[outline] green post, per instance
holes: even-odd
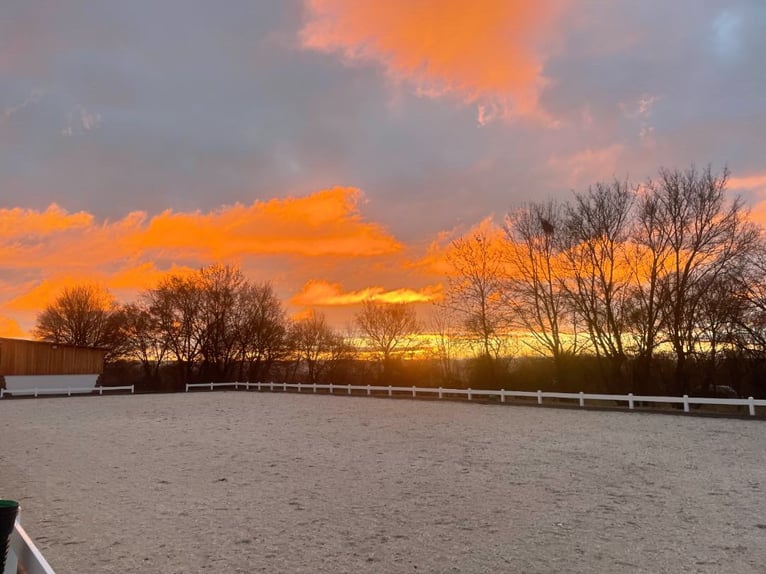
[[[0,572],[4,571],[9,545],[10,537],[13,531],[16,518],[18,514],[19,503],[15,501],[0,499]]]

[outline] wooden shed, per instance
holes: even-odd
[[[103,374],[105,350],[100,349],[46,342],[5,338],[0,338],[0,377],[7,376],[71,375],[98,375]]]

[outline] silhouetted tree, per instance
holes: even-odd
[[[448,306],[435,303],[429,324],[429,331],[433,334],[434,350],[438,363],[440,380],[446,387],[459,381],[459,372],[457,366],[457,360],[464,350],[460,333],[457,329],[457,322],[454,318],[452,309]]]
[[[740,293],[741,285],[740,276],[734,268],[732,274],[726,272],[704,285],[699,304],[697,354],[705,371],[699,386],[703,387],[706,392],[714,394],[721,360],[725,358],[727,350],[736,348],[737,342],[738,326],[742,321],[745,311],[745,302]]]
[[[109,361],[122,353],[122,338],[120,334],[120,323],[121,317],[118,304],[106,289],[90,284],[66,287],[39,315],[33,333],[39,339],[58,343],[107,349],[105,360]]]
[[[748,262],[744,269],[744,273],[736,278],[739,287],[737,291],[742,308],[742,312],[736,324],[736,335],[737,345],[744,351],[751,355],[766,358],[766,243],[762,236],[756,247],[748,258]]]
[[[578,330],[571,303],[563,284],[565,280],[565,267],[562,254],[562,234],[564,227],[564,211],[561,205],[552,202],[544,203],[532,203],[509,214],[506,219],[506,233],[509,240],[508,256],[510,265],[509,274],[508,303],[512,312],[511,320],[517,328],[528,333],[534,342],[530,345],[534,351],[553,358],[557,380],[561,381],[565,375],[565,361],[567,357],[579,353],[581,347],[578,337]]]
[[[507,280],[505,275],[506,257],[502,237],[494,238],[487,232],[478,232],[468,237],[462,237],[452,242],[447,258],[453,272],[448,279],[446,304],[457,314],[469,337],[478,345],[480,354],[492,364],[499,358],[507,334],[503,331],[507,327],[506,306],[504,295]]]
[[[662,327],[674,351],[676,361],[675,374],[675,392],[685,393],[689,390],[686,363],[697,347],[701,303],[706,289],[715,284],[720,277],[741,265],[755,245],[758,235],[756,228],[746,220],[746,211],[740,198],[728,201],[725,194],[729,173],[727,168],[720,174],[713,173],[710,166],[700,172],[693,166],[685,171],[660,169],[658,182],[650,181],[647,185],[648,192],[656,198],[657,208],[655,222],[658,226],[657,231],[667,244],[667,252],[661,272],[659,284],[663,292],[660,298],[662,305],[660,310]]]
[[[201,318],[203,327],[200,352],[203,360],[202,373],[206,380],[224,380],[233,375],[232,368],[239,357],[239,342],[243,319],[248,311],[243,304],[241,293],[246,284],[244,277],[240,269],[229,265],[216,264],[200,269],[198,285],[201,290]]]
[[[415,310],[411,305],[400,303],[383,303],[367,300],[362,303],[362,309],[355,317],[356,323],[369,342],[373,351],[380,359],[383,367],[382,377],[385,382],[390,378],[392,359],[410,346],[412,337],[419,329]]]
[[[641,393],[646,392],[651,376],[655,351],[661,343],[662,311],[666,304],[667,290],[662,287],[667,269],[666,265],[670,255],[669,236],[663,231],[665,218],[659,196],[646,189],[639,195],[631,242],[629,259],[632,275],[632,283],[628,303],[628,328],[636,353],[636,364],[634,370],[634,392]]]
[[[167,342],[160,329],[158,318],[153,315],[145,303],[141,302],[125,305],[121,310],[122,317],[121,324],[121,335],[125,342],[124,357],[140,362],[145,380],[150,383],[155,383],[159,381],[161,364],[168,354]]]
[[[163,278],[155,288],[148,291],[145,295],[149,305],[149,311],[154,318],[162,338],[162,344],[177,362],[180,368],[182,384],[190,381],[202,351],[206,327],[203,314],[203,292],[201,288],[199,275],[195,274],[188,275],[172,274]]]
[[[308,381],[312,383],[318,383],[326,378],[326,374],[333,371],[336,363],[349,357],[349,346],[345,343],[345,339],[328,326],[324,314],[311,310],[307,317],[296,321],[293,325],[291,339],[299,360],[305,362],[308,372]]]
[[[603,359],[610,363],[606,382],[616,385],[622,380],[622,369],[627,358],[625,347],[629,293],[631,274],[626,250],[631,229],[631,218],[634,195],[628,184],[615,181],[610,184],[597,183],[584,194],[576,194],[574,204],[568,206],[566,212],[563,256],[567,269],[562,284],[574,309],[588,333],[592,349],[601,364]]]
[[[240,311],[238,335],[237,339],[241,358],[240,381],[244,378],[253,381],[264,380],[268,375],[274,363],[287,357],[291,350],[287,319],[281,303],[269,282],[262,283],[246,283],[239,293],[238,304]]]

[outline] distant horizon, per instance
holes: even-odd
[[[766,7],[757,0],[715,1],[701,6],[693,0],[601,3],[596,0],[449,0],[412,3],[407,0],[291,0],[255,3],[236,0],[218,8],[206,2],[101,2],[97,8],[81,0],[58,5],[38,0],[8,0],[0,11],[0,187],[0,336],[29,336],[37,314],[67,286],[93,281],[127,302],[169,272],[190,271],[217,262],[239,265],[250,280],[271,281],[292,315],[320,308],[339,329],[351,322],[361,300],[414,302],[422,312],[445,293],[444,254],[453,239],[477,230],[498,229],[506,213],[530,201],[564,200],[600,181],[646,182],[660,167],[730,169],[729,193],[742,195],[756,223],[766,224],[766,105],[766,76],[761,60],[766,50]]]

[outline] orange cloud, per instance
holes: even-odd
[[[31,281],[26,285],[22,286],[21,294],[5,302],[4,308],[10,311],[38,312],[62,292],[66,287],[86,282],[92,282],[105,288],[114,293],[121,293],[130,296],[136,292],[156,284],[164,276],[169,273],[182,274],[192,273],[196,270],[190,267],[171,265],[168,269],[162,270],[158,269],[154,263],[144,263],[138,266],[120,269],[110,274],[95,268],[79,273],[53,273],[41,281]]]
[[[149,262],[133,267],[121,269],[104,280],[107,288],[114,291],[135,291],[158,283],[163,277],[169,273],[176,275],[188,275],[193,273],[197,270],[191,267],[172,265],[169,269],[160,270],[154,263]]]
[[[165,212],[153,218],[141,233],[134,236],[134,248],[194,252],[202,256],[225,258],[247,254],[315,256],[371,256],[397,252],[402,246],[377,224],[363,222],[357,208],[361,193],[357,189],[336,187],[304,197],[271,200],[246,206],[239,204],[206,214]]]
[[[495,223],[491,215],[468,229],[455,228],[451,231],[440,233],[428,247],[426,254],[420,259],[412,263],[412,267],[416,268],[433,275],[444,276],[456,275],[456,271],[450,259],[455,253],[455,241],[461,238],[469,239],[473,237],[480,237],[489,241],[492,248],[501,251],[506,248],[507,240],[503,228]]]
[[[372,287],[354,291],[344,291],[341,284],[324,281],[313,280],[306,283],[299,293],[293,296],[291,300],[292,305],[309,307],[320,306],[338,306],[355,305],[367,300],[371,300],[386,303],[425,303],[440,300],[442,296],[440,285],[427,286],[419,290],[405,288],[392,290],[386,290],[381,287]]]
[[[766,173],[760,174],[753,174],[743,177],[733,177],[728,180],[728,188],[733,191],[738,192],[746,191],[753,194],[753,204],[751,212],[751,219],[755,222],[762,225],[766,225]]]
[[[0,262],[4,272],[0,281],[0,313],[10,313],[27,325],[33,322],[33,316],[69,284],[92,281],[110,289],[122,300],[129,300],[138,291],[152,286],[166,272],[184,272],[218,261],[242,262],[243,268],[260,280],[281,277],[273,272],[275,266],[284,274],[303,272],[301,281],[329,270],[345,261],[400,256],[403,246],[379,224],[365,220],[359,210],[363,194],[357,189],[336,187],[305,196],[256,201],[250,205],[231,205],[208,212],[181,212],[167,211],[151,217],[142,212],[134,212],[117,221],[100,221],[87,212],[70,213],[55,204],[43,211],[16,208],[0,210]],[[275,260],[290,260],[279,265]]]
[[[758,174],[744,177],[733,177],[729,179],[728,186],[734,190],[754,190],[766,192],[766,174]]]
[[[17,322],[13,319],[6,317],[0,316],[0,337],[19,338],[23,338],[26,334]]]
[[[0,209],[0,240],[16,239],[26,237],[51,235],[55,233],[72,229],[82,229],[92,225],[93,219],[92,215],[82,212],[70,214],[57,205],[53,204],[44,211],[38,211],[18,208],[8,209]]]
[[[622,144],[614,144],[600,148],[588,148],[568,156],[553,156],[548,159],[548,166],[554,169],[559,175],[560,179],[570,185],[590,185],[595,182],[611,178],[614,174],[619,172],[618,168],[620,157],[624,150]]]
[[[466,102],[477,104],[480,123],[511,113],[541,115],[538,104],[539,93],[546,82],[543,73],[545,50],[550,50],[557,37],[556,24],[566,2],[550,0],[394,0],[306,0],[308,19],[300,35],[305,48],[326,52],[339,52],[349,61],[370,61],[382,64],[391,78],[413,84],[420,94],[433,97],[452,94]]]
[[[38,312],[48,303],[54,299],[64,288],[72,284],[89,280],[90,278],[66,276],[61,276],[53,278],[47,278],[39,282],[30,282],[22,287],[22,293],[3,304],[5,308],[13,311],[32,312]]]
[[[76,269],[94,267],[98,264],[117,264],[122,268],[128,259],[139,263],[142,258],[153,260],[157,257],[184,257],[202,261],[251,255],[339,256],[372,256],[399,252],[403,246],[377,224],[364,221],[358,211],[360,191],[350,188],[334,188],[303,197],[257,201],[248,206],[238,204],[207,213],[194,212],[186,213],[167,211],[151,218],[141,212],[135,212],[116,222],[96,223],[92,215],[85,213],[70,214],[55,205],[42,212],[17,209],[0,210],[0,255],[5,265],[14,268],[64,267]]]

